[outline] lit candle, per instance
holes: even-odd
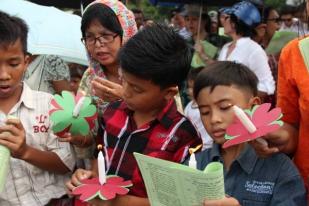
[[[233,109],[235,114],[240,121],[243,125],[248,131],[249,133],[253,133],[257,130],[255,126],[245,113],[242,109],[235,105],[234,104]]]
[[[105,166],[105,160],[102,152],[100,149],[98,156],[98,164],[99,180],[100,184],[103,185],[106,181]],[[99,145],[98,148],[101,147],[102,149],[102,145]]]
[[[193,152],[190,156],[189,163],[190,164],[188,164],[190,168],[196,169],[197,165],[196,158],[195,159],[195,155]]]
[[[79,114],[81,109],[82,109],[83,104],[85,99],[84,95],[83,97],[81,97],[75,106],[73,110],[73,117],[78,117]]]
[[[194,148],[190,148],[189,151],[190,155],[189,164],[188,162],[189,167],[195,169],[197,168],[197,164],[195,155],[194,153],[203,146],[202,145],[202,144]]]

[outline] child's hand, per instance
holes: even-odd
[[[7,147],[11,152],[11,154],[14,158],[23,159],[26,153],[27,153],[28,145],[26,144],[25,137],[25,131],[22,124],[19,119],[8,119],[5,125],[0,127],[0,144]]]
[[[82,180],[87,179],[94,177],[94,173],[92,171],[88,170],[81,169],[77,169],[72,176],[70,180],[71,181],[66,182],[67,191],[70,196],[72,194],[72,190],[76,187],[80,185]]]
[[[60,142],[68,142],[78,147],[85,147],[89,146],[92,142],[92,138],[87,136],[75,135],[74,136],[69,133],[65,133],[64,135],[59,138],[58,138]]]
[[[115,101],[122,98],[123,94],[123,87],[119,84],[113,82],[102,78],[95,78],[92,82],[92,86],[95,95],[106,101]]]
[[[217,200],[205,200],[203,204],[203,206],[240,206],[239,201],[232,197],[224,197],[223,199]]]

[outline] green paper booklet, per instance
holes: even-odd
[[[307,68],[307,69],[309,73],[309,37],[302,39],[299,43],[299,47],[304,60],[304,62]]]
[[[201,42],[205,53],[209,58],[213,59],[216,55],[219,49],[212,44],[207,41],[203,41]],[[194,52],[194,54],[191,63],[191,67],[196,68],[201,67],[205,67],[206,65],[197,53],[198,52]]]
[[[298,34],[294,32],[284,31],[276,31],[271,40],[268,46],[265,50],[267,54],[271,54],[273,55],[278,54],[281,50],[288,42],[292,40],[298,36]]]
[[[218,162],[211,163],[206,167],[205,172],[193,169],[187,166],[164,160],[143,155],[138,153],[133,153],[136,159],[144,181],[145,183],[149,200],[152,206],[185,206],[202,205],[202,203],[205,198],[210,199],[222,199],[225,195],[224,188],[223,165]]]

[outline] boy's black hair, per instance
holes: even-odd
[[[280,11],[280,17],[282,15],[286,15],[291,14],[293,16],[295,12],[295,7],[288,5],[286,5],[282,7]]]
[[[86,34],[86,31],[89,27],[92,21],[96,19],[98,20],[103,27],[117,34],[118,34],[121,38],[123,34],[123,30],[119,21],[116,15],[112,9],[106,5],[100,3],[96,3],[87,8],[82,17],[81,27],[82,35],[84,38]]]
[[[163,89],[174,85],[179,87],[186,78],[191,65],[192,54],[190,49],[184,39],[171,28],[165,25],[159,24],[154,24],[153,26],[149,26],[140,31],[134,36],[120,49],[119,58],[121,68],[126,72],[143,79],[149,80]]]
[[[28,27],[26,23],[21,19],[17,17],[11,16],[6,13],[0,11],[0,46],[1,48],[5,48],[8,46],[13,44],[20,39],[22,47],[23,53],[27,55],[27,45]]]
[[[135,8],[131,9],[131,11],[135,14],[142,14],[143,16],[143,11],[139,9]]]
[[[189,80],[193,80],[194,82],[200,72],[205,68],[203,67],[198,67],[196,68],[191,68],[188,74],[187,79]]]
[[[251,27],[245,24],[243,21],[238,19],[233,13],[230,17],[231,22],[234,23],[236,32],[236,34],[240,35],[244,37],[251,37],[255,34],[254,31],[255,26],[259,25],[258,24]]]
[[[252,95],[256,96],[258,91],[257,90],[258,79],[254,73],[245,65],[228,61],[220,61],[212,64],[207,67],[199,73],[195,81],[194,85],[193,94],[196,100],[200,92],[203,88],[210,87],[212,93],[216,86],[230,86],[235,85],[240,88],[244,88],[249,90],[252,94]]]

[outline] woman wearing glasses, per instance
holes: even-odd
[[[119,71],[119,65],[117,59],[117,55],[119,50],[124,43],[137,32],[137,28],[134,18],[134,14],[129,10],[118,0],[96,0],[87,7],[82,17],[81,29],[83,38],[82,39],[88,54],[89,60],[89,67],[84,73],[79,87],[78,92],[87,96],[91,96],[98,109],[99,115],[101,115],[108,103],[122,98],[122,89]],[[68,133],[61,138],[61,141],[66,141],[72,143],[75,147],[76,153],[78,158],[85,158],[92,157],[92,150],[88,147],[92,145],[94,139],[83,136],[72,136]],[[95,136],[96,130],[95,128],[91,136]]]
[[[83,15],[81,29],[83,38],[82,41],[84,43],[88,53],[90,62],[90,66],[84,74],[80,85],[79,92],[83,92],[84,94],[92,96],[100,109],[105,107],[107,102],[114,101],[122,97],[122,88],[120,80],[119,71],[118,73],[119,65],[117,59],[118,51],[127,40],[137,32],[137,29],[133,13],[126,8],[122,3],[116,0],[97,0],[88,7]]]

